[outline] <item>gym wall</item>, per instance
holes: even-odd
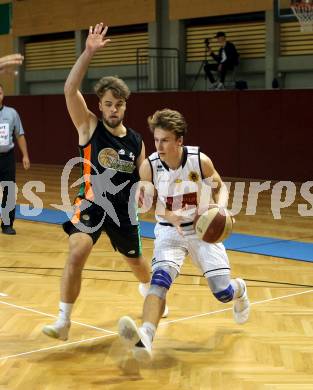
[[[155,110],[167,107],[181,111],[185,116],[188,123],[188,132],[184,144],[200,145],[202,150],[211,157],[218,171],[225,177],[234,177],[302,181],[312,180],[313,174],[311,151],[311,109],[313,102],[313,92],[309,90],[275,90],[264,91],[190,92],[134,93],[127,104],[127,116],[124,123],[142,133],[149,154],[154,150],[153,139],[148,128],[147,119]],[[46,96],[36,96],[6,97],[6,104],[15,107],[20,114],[25,129],[32,163],[64,164],[71,158],[78,155],[76,146],[78,137],[66,110],[64,95],[48,95]],[[98,105],[96,95],[86,95],[87,104],[93,112],[98,113]]]

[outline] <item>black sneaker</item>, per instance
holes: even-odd
[[[13,227],[9,226],[3,226],[2,228],[2,232],[3,234],[12,235],[16,235],[16,231]]]

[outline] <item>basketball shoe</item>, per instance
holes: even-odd
[[[119,320],[118,325],[118,333],[121,340],[126,347],[132,350],[133,355],[136,360],[141,362],[148,363],[152,360],[152,343],[149,337],[143,328],[138,328],[135,322],[128,316],[124,316]]]
[[[70,322],[66,322],[59,319],[56,322],[50,325],[47,325],[43,327],[42,332],[46,335],[53,338],[59,339],[65,341],[68,339],[68,335],[70,328],[71,324]]]

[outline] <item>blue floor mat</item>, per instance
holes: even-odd
[[[226,249],[235,251],[259,254],[276,257],[312,262],[313,262],[313,244],[296,241],[278,239],[267,237],[262,237],[244,234],[234,233],[224,242]],[[43,222],[55,224],[61,224],[67,220],[68,218],[65,212],[51,209],[43,209],[42,211],[33,208],[31,211],[33,215],[29,216],[25,216],[24,209],[22,216],[19,205],[17,206],[16,215],[17,218],[30,221]],[[150,222],[140,221],[141,235],[147,238],[154,238],[154,223]]]
[[[30,221],[41,222],[49,223],[54,224],[61,224],[68,220],[67,214],[64,212],[59,210],[47,209],[32,209],[29,211],[33,214],[29,216],[26,216],[26,213],[23,209],[23,213],[21,213],[20,206],[16,206],[16,218]]]

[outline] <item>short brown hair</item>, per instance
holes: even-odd
[[[94,90],[100,100],[107,91],[110,90],[115,98],[121,98],[125,100],[127,100],[130,95],[130,91],[128,87],[125,82],[121,79],[117,77],[113,76],[106,76],[108,77],[103,77],[98,81],[94,87]]]
[[[159,110],[161,111],[156,111],[153,115],[148,118],[148,122],[151,132],[154,132],[155,128],[159,127],[159,128],[175,133],[177,138],[185,135],[187,131],[187,124],[182,114],[177,111],[165,108],[167,109]]]

